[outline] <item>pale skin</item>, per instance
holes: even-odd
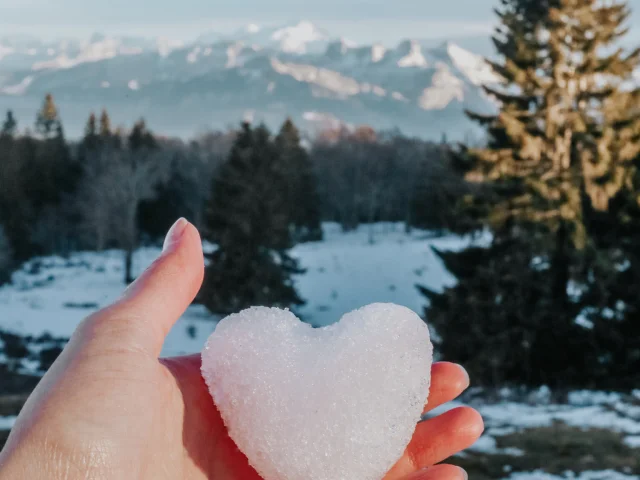
[[[179,220],[168,234],[164,252],[125,292],[117,302],[83,321],[62,354],[42,380],[27,402],[0,457],[0,480],[11,479],[48,480],[110,479],[260,480],[259,476],[230,438],[200,374],[200,356],[159,359],[164,338],[195,296],[203,280],[203,256],[198,231],[185,220]],[[414,436],[404,455],[388,473],[384,480],[463,480],[467,474],[457,467],[437,464],[474,443],[482,433],[483,423],[478,413],[469,407],[455,409],[417,425]],[[432,387],[426,412],[454,399],[469,385],[468,377],[461,367],[448,363],[436,363],[432,370]]]

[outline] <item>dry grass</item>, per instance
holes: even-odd
[[[630,474],[640,474],[640,450],[631,448],[624,443],[624,435],[604,429],[583,429],[567,426],[561,422],[549,427],[530,429],[497,438],[497,447],[502,448],[517,448],[526,453],[522,456],[496,455],[469,453],[464,457],[451,459],[450,462],[465,468],[473,480],[489,480],[508,478],[510,472],[542,470],[552,474],[560,474],[567,471],[580,472],[590,470],[604,470],[609,469]]]

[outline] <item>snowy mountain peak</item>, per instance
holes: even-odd
[[[376,44],[371,47],[372,59],[374,63],[380,62],[384,57],[387,51],[387,50],[383,45],[379,44]]]
[[[270,34],[271,40],[277,43],[282,51],[290,53],[306,53],[310,44],[322,42],[328,42],[330,37],[327,33],[315,26],[312,22],[306,21],[300,21],[299,23],[277,29]]]
[[[470,81],[476,85],[481,85],[493,83],[497,83],[499,79],[497,75],[483,57],[468,51],[451,42],[446,42],[443,46],[448,56],[456,67],[468,77]]]
[[[98,32],[96,32],[90,37],[89,42],[90,43],[98,43],[103,41],[106,40],[107,36],[105,34]]]
[[[411,135],[440,137],[442,130],[449,130],[452,135],[471,129],[463,110],[485,111],[493,106],[479,85],[495,82],[495,76],[484,59],[450,42],[435,48],[426,41],[407,40],[391,49],[379,44],[357,45],[346,39],[330,35],[307,20],[282,26],[266,28],[252,23],[231,35],[209,33],[186,45],[167,38],[138,38],[96,34],[84,40],[70,39],[51,42],[3,38],[0,42],[0,99],[12,108],[30,112],[39,107],[43,95],[48,92],[65,99],[64,112],[83,110],[70,105],[80,85],[84,99],[107,107],[115,113],[140,108],[146,117],[167,133],[191,134],[196,125],[218,126],[218,118],[227,122],[241,118],[247,112],[253,112],[256,120],[275,125],[279,111],[308,124],[327,126],[334,120],[348,124],[369,124],[376,128],[399,128]],[[71,131],[81,132],[86,119],[79,113],[74,117],[67,113],[64,120]],[[221,112],[212,121],[211,111]]]
[[[158,52],[162,57],[166,57],[174,50],[180,48],[184,46],[183,42],[163,37],[156,38],[156,47]]]
[[[423,53],[422,48],[419,42],[415,40],[406,40],[399,45],[396,51],[400,57],[397,61],[397,65],[400,67],[427,67],[429,63]]]
[[[340,40],[333,41],[328,44],[326,50],[325,55],[332,59],[337,59],[347,54],[348,52],[356,47],[356,44],[347,40],[343,38],[338,39]]]

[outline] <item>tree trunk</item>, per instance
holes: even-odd
[[[134,280],[132,272],[133,249],[127,248],[125,251],[125,260],[124,258],[125,266],[125,274],[124,281],[126,285],[131,284]]]
[[[568,229],[566,223],[563,222],[558,229],[556,236],[556,244],[551,266],[554,272],[553,277],[553,288],[552,293],[554,302],[563,313],[568,305],[568,296],[567,289],[570,277],[569,273],[570,267],[570,262],[568,248]]]
[[[136,222],[137,214],[136,216],[138,202],[131,202],[137,206],[131,208],[128,213],[125,225],[126,231],[123,232],[125,239],[124,245],[125,251],[125,282],[127,285],[133,282],[134,279],[132,271],[132,264],[133,254],[138,244],[138,235]]]

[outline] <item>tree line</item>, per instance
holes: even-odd
[[[208,256],[205,284],[198,300],[215,313],[227,313],[255,304],[294,307],[303,303],[292,279],[302,269],[288,251],[298,242],[321,239],[320,221],[338,221],[346,230],[375,221],[404,221],[407,226],[462,233],[491,232],[490,245],[474,245],[460,252],[436,252],[459,282],[439,293],[418,285],[427,305],[423,316],[434,329],[438,352],[446,359],[463,363],[479,385],[544,385],[556,388],[636,388],[640,381],[640,91],[632,75],[640,66],[640,51],[620,48],[631,13],[626,3],[591,0],[501,0],[496,10],[500,23],[493,38],[499,59],[490,63],[502,82],[484,88],[501,106],[494,115],[468,114],[486,129],[486,143],[479,145],[436,144],[364,127],[325,132],[314,140],[304,139],[290,120],[274,135],[265,126],[244,124],[235,131],[210,133],[187,142],[157,137],[140,120],[131,131],[112,130],[106,113],[88,118],[86,135],[80,143],[67,142],[53,98],[48,96],[36,119],[35,133],[17,133],[16,119],[8,112],[0,139],[0,271],[36,254],[63,253],[79,249],[123,248],[128,268],[136,245],[157,242],[177,216],[189,216],[215,248]]]
[[[364,223],[383,221],[407,221],[408,225],[445,230],[454,219],[451,199],[462,195],[468,187],[462,175],[453,168],[452,146],[403,137],[397,133],[377,132],[368,127],[327,131],[315,139],[302,138],[295,124],[288,119],[274,135],[263,125],[242,124],[239,128],[222,132],[208,132],[188,141],[156,136],[141,119],[129,130],[113,127],[108,111],[88,115],[83,139],[74,143],[65,138],[62,117],[51,94],[46,96],[32,129],[21,129],[12,111],[7,112],[0,135],[0,277],[6,281],[12,268],[36,255],[67,254],[74,251],[118,248],[124,251],[124,282],[133,281],[132,257],[137,246],[158,243],[176,218],[186,216],[203,232],[203,236],[218,246],[208,273],[212,286],[199,298],[218,314],[258,302],[285,305],[303,302],[292,289],[290,274],[300,270],[286,252],[297,243],[321,239],[323,221],[339,222],[346,231]],[[251,273],[251,282],[240,281]],[[438,208],[422,208],[438,202]]]

